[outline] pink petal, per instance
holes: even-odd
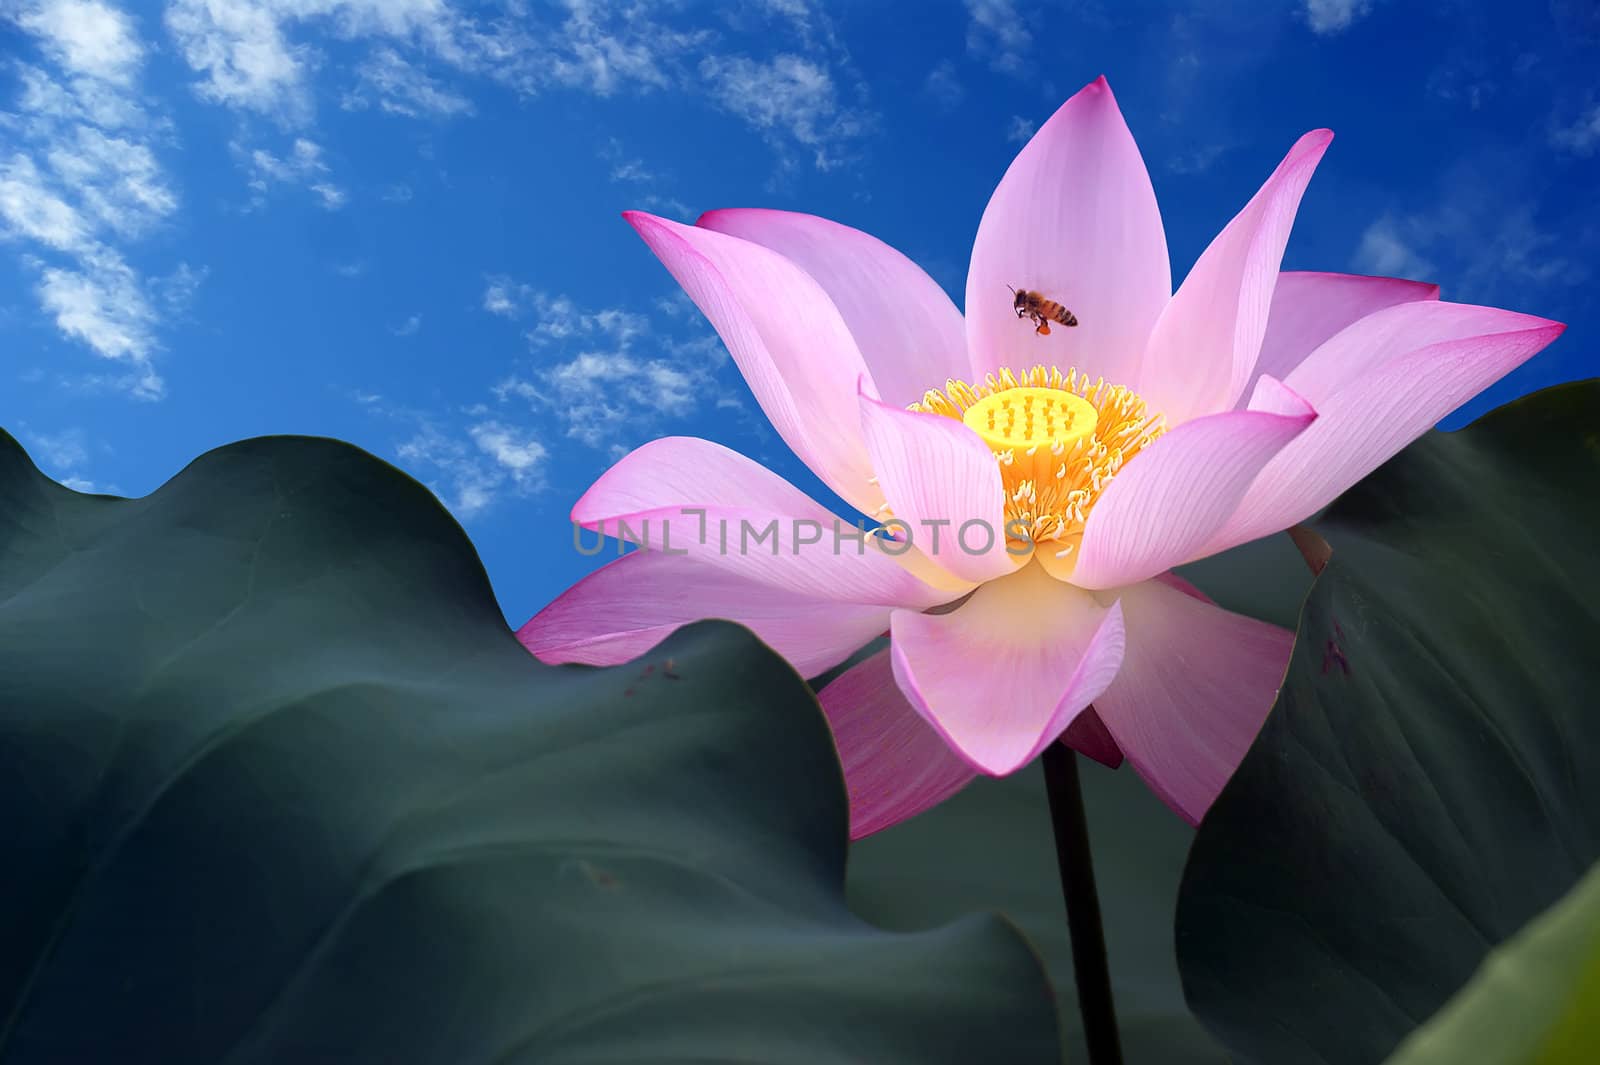
[[[1565,329],[1565,325],[1511,312],[1449,304],[1414,303],[1384,311],[1361,320],[1310,355],[1291,378],[1304,378],[1308,386],[1327,395],[1318,404],[1319,420],[1266,465],[1232,517],[1196,558],[1279,531],[1305,520],[1460,406],[1551,343]],[[1453,314],[1496,332],[1429,342],[1396,356],[1393,349],[1426,337],[1448,334]],[[1393,335],[1397,317],[1430,326],[1403,343]],[[1342,359],[1353,371],[1335,388],[1323,368]]]
[[[1294,637],[1288,630],[1220,609],[1156,581],[1120,590],[1127,629],[1125,658],[1116,679],[1094,705],[1129,762],[1159,797],[1191,823],[1198,822],[1243,758],[1274,702],[1284,676]]]
[[[1104,691],[1115,675],[1122,656],[1123,624],[1119,605],[1101,606],[1092,595],[1053,579],[1038,566],[1028,565],[1015,574],[981,585],[966,602],[947,614],[925,614],[896,609],[891,616],[891,652],[895,678],[912,705],[966,762],[986,775],[1003,776],[1027,764],[1069,727],[1075,717]]]
[[[679,557],[692,556],[751,580],[798,595],[824,600],[922,608],[954,597],[929,587],[861,534],[859,525],[837,518],[792,485],[754,461],[714,442],[688,437],[659,438],[631,452],[598,479],[572,509],[572,520],[582,527]]]
[[[1353,386],[1362,376],[1404,354],[1429,345],[1534,328],[1549,324],[1543,320],[1496,308],[1448,302],[1432,301],[1409,303],[1379,311],[1351,325],[1326,341],[1300,362],[1285,383],[1315,403],[1325,402],[1347,386]]]
[[[966,581],[982,582],[1012,571],[1025,561],[1032,550],[1015,557],[1008,554],[1004,523],[1004,487],[995,454],[970,427],[947,417],[898,409],[864,395],[860,398],[863,433],[887,503],[895,518],[909,526],[909,541],[949,572]]]
[[[818,601],[754,582],[700,560],[638,550],[608,564],[578,582],[526,623],[516,636],[529,651],[548,664],[615,665],[639,657],[683,624],[709,618],[723,618],[743,624],[791,663],[803,676],[813,676],[835,665],[887,628],[888,608]]]
[[[818,698],[831,726],[842,763],[850,804],[850,837],[856,840],[905,820],[951,797],[976,776],[911,706],[897,687],[888,651],[882,651],[851,668],[823,689]]]
[[[1203,253],[1155,325],[1145,357],[1138,389],[1152,409],[1165,415],[1171,426],[1198,416],[1232,408],[1252,376],[1262,345],[1280,264],[1299,202],[1314,170],[1332,138],[1331,131],[1319,130],[1303,135],[1258,192]]]
[[[864,232],[810,214],[764,209],[729,209],[707,212],[696,224],[766,246],[794,262],[818,282],[845,320],[882,399],[901,408],[919,400],[929,388],[943,388],[948,378],[964,378],[969,370],[962,314],[939,285],[902,253]]]
[[[771,249],[728,235],[633,211],[623,214],[716,328],[766,415],[789,446],[832,490],[857,509],[870,513],[881,505],[860,434],[855,385],[867,369],[844,321],[820,285],[798,266]]]
[[[1348,326],[1373,313],[1399,304],[1438,300],[1438,285],[1392,278],[1332,273],[1284,271],[1278,275],[1256,372],[1285,380],[1313,350]]]
[[[1112,769],[1120,767],[1124,760],[1124,755],[1094,708],[1090,706],[1076,716],[1058,742]]]
[[[1262,378],[1257,388],[1257,409],[1208,415],[1180,425],[1136,456],[1118,473],[1089,513],[1076,563],[1067,579],[1081,588],[1106,589],[1149,579],[1191,559],[1232,515],[1257,475],[1276,455],[1315,421],[1317,413],[1273,378]]]
[[[1021,370],[1038,363],[1079,369],[1119,384],[1132,384],[1151,329],[1171,295],[1170,267],[1163,227],[1149,175],[1109,87],[1103,76],[1070,98],[1021,150],[996,188],[982,218],[974,244],[965,297],[967,337],[975,379],[1005,366]],[[1032,322],[1016,318],[1008,286],[1037,291],[1073,311],[1081,324],[1075,327],[1054,326],[1049,336],[1037,336]]]

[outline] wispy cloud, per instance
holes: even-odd
[[[1553,130],[1550,138],[1553,145],[1581,157],[1588,157],[1600,149],[1600,103],[1594,103],[1577,116],[1571,123],[1559,126]]]
[[[969,18],[966,39],[967,51],[974,56],[983,59],[995,70],[1010,74],[1022,73],[1033,39],[1030,16],[1018,8],[1014,0],[965,0]]]
[[[145,50],[134,18],[104,0],[35,0],[0,12],[28,34],[48,65],[20,64],[17,112],[0,117],[10,136],[9,152],[0,157],[0,237],[24,244],[23,263],[35,273],[38,304],[63,335],[128,369],[108,381],[142,398],[159,398],[165,387],[152,365],[159,316],[148,284],[129,264],[120,242],[144,235],[177,211],[179,201],[158,160],[150,137],[161,125],[150,120],[140,100],[140,77]]]
[[[414,65],[390,47],[381,47],[357,68],[358,83],[344,95],[343,105],[346,110],[358,110],[374,106],[385,112],[413,118],[426,117],[447,117],[474,113],[473,103],[466,96],[445,86],[418,66]]]
[[[650,308],[583,306],[567,294],[552,294],[502,279],[492,285],[486,310],[527,320],[525,336],[535,356],[530,367],[503,378],[492,390],[498,404],[519,401],[540,416],[556,420],[566,437],[614,456],[656,434],[661,426],[727,399],[717,377],[728,358],[717,337],[696,314],[685,313],[678,300],[666,300]]]
[[[932,69],[924,80],[924,91],[943,107],[953,107],[961,102],[965,96],[965,89],[956,74],[953,62],[944,59]]]
[[[1583,260],[1581,247],[1571,246],[1554,227],[1541,223],[1535,202],[1507,200],[1507,194],[1488,193],[1469,185],[1467,191],[1445,196],[1435,207],[1411,214],[1387,213],[1366,228],[1352,261],[1356,270],[1442,283],[1452,298],[1488,303],[1515,303],[1523,295],[1553,286],[1587,284],[1593,273]]]
[[[1403,222],[1390,215],[1385,215],[1371,223],[1363,233],[1353,261],[1356,268],[1364,273],[1418,280],[1432,280],[1437,271],[1435,265],[1420,254],[1414,244],[1418,239],[1418,227],[1415,223]]]
[[[466,520],[488,510],[507,492],[522,497],[537,492],[545,483],[547,448],[529,433],[493,420],[477,420],[460,432],[447,431],[435,421],[410,412],[385,410],[380,402],[367,404],[371,410],[415,423],[412,434],[395,446],[396,457],[426,484],[455,515]]]
[[[867,125],[867,111],[840,87],[840,74],[849,64],[822,9],[803,0],[767,0],[695,25],[683,23],[684,6],[674,0],[567,0],[555,16],[519,3],[493,15],[472,13],[437,0],[171,0],[165,23],[183,58],[198,77],[194,89],[202,98],[250,114],[267,117],[287,129],[304,129],[314,121],[317,109],[314,73],[334,68],[319,46],[319,32],[340,40],[342,47],[370,48],[349,74],[333,76],[342,107],[374,108],[415,118],[439,118],[473,113],[472,99],[452,81],[475,77],[530,97],[557,88],[603,96],[671,90],[700,96],[745,121],[779,147],[796,143],[810,151],[818,168],[828,168]],[[762,23],[754,37],[772,38],[771,26],[782,24],[786,51],[764,58],[726,46],[726,29],[739,22]],[[863,95],[864,87],[852,78],[850,90]]]
[[[1302,14],[1311,30],[1319,35],[1335,35],[1347,29],[1371,11],[1371,0],[1302,0]]]
[[[1038,128],[1038,123],[1020,116],[1013,115],[1008,122],[1006,136],[1007,140],[1011,142],[1025,143],[1031,138]]]
[[[302,137],[294,140],[288,152],[281,157],[261,148],[249,149],[235,141],[230,147],[248,174],[247,184],[253,193],[251,207],[263,206],[271,189],[277,185],[300,186],[307,188],[324,209],[335,210],[343,206],[348,200],[346,191],[328,178],[330,170],[323,157],[323,150],[317,143]]]
[[[844,104],[828,69],[810,58],[784,53],[764,63],[744,57],[724,58],[710,55],[701,61],[699,69],[716,103],[764,134],[781,150],[784,135],[811,150],[816,168],[825,171],[839,164],[839,147],[863,135],[872,121],[867,115]]]
[[[121,491],[114,485],[99,483],[86,476],[91,457],[87,434],[80,428],[69,428],[56,433],[45,433],[25,429],[20,434],[36,463],[61,484],[78,492],[101,494],[116,494]]]
[[[612,136],[601,149],[601,158],[611,164],[611,182],[631,186],[640,191],[629,193],[630,206],[689,221],[693,214],[692,209],[681,200],[660,190],[661,184],[671,176],[650,166],[641,159],[629,156],[618,139]]]
[[[138,73],[144,50],[137,36],[132,19],[116,7],[96,0],[45,0],[24,6],[16,18],[21,27],[38,38],[45,53],[66,73],[120,86],[130,85]]]
[[[412,314],[398,325],[390,328],[390,332],[397,337],[409,337],[417,334],[420,330],[423,317],[419,314]]]

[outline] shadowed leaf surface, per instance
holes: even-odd
[[[1439,1014],[1409,1035],[1386,1065],[1573,1065],[1592,1065],[1600,1045],[1600,867],[1595,868],[1561,901],[1511,939],[1491,952],[1476,975]]]
[[[1600,502],[1600,382],[1555,387],[1509,404],[1457,433],[1431,433],[1344,495],[1315,526],[1335,552],[1307,600],[1283,691],[1261,734],[1196,835],[1180,893],[1177,927],[1179,959],[1189,1004],[1241,1063],[1362,1065],[1381,1061],[1470,978],[1486,954],[1563,895],[1600,855],[1600,656],[1600,570],[1594,551]]]
[[[471,543],[423,487],[362,451],[333,441],[286,437],[251,440],[208,453],[144,500],[81,496],[50,482],[0,433],[0,870],[0,1060],[7,1065],[83,1062],[483,1065],[649,1062],[1054,1062],[1058,1031],[1038,961],[1012,926],[981,915],[916,935],[879,931],[851,915],[843,900],[846,800],[826,724],[803,681],[744,630],[717,621],[685,628],[639,661],[607,670],[541,666],[507,631]]]

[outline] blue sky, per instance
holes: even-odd
[[[1506,4],[1333,0],[1288,3],[930,2],[908,21],[905,3],[796,0],[451,3],[446,0],[0,0],[0,421],[53,477],[85,490],[144,495],[205,450],[255,434],[302,433],[343,437],[404,468],[435,489],[477,542],[509,621],[518,625],[599,561],[574,554],[566,513],[581,491],[623,451],[661,434],[703,435],[754,456],[827,499],[766,424],[715,336],[618,213],[636,207],[688,222],[712,207],[768,206],[819,213],[869,231],[908,253],[961,302],[970,243],[989,194],[1025,136],[1081,85],[1107,74],[1152,173],[1178,278],[1304,131],[1327,125],[1337,136],[1302,205],[1285,267],[1391,274],[1439,282],[1447,299],[1494,304],[1569,322],[1567,336],[1445,424],[1448,428],[1535,387],[1595,374],[1600,212],[1600,11],[1588,0]]]

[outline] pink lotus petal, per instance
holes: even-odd
[[[1013,161],[989,201],[974,241],[965,299],[967,338],[975,379],[1003,367],[1022,369],[1037,363],[1076,368],[1117,383],[1132,384],[1151,328],[1171,296],[1170,264],[1160,215],[1147,169],[1103,76],[1074,95],[1044,124]],[[1049,336],[1037,336],[1031,322],[1016,319],[1008,286],[1038,291],[1075,312],[1078,327],[1054,326]]]
[[[918,814],[960,791],[976,775],[910,705],[897,687],[887,649],[852,667],[823,689],[818,698],[831,726],[842,764],[850,799],[850,839],[860,839]]]
[[[814,215],[767,209],[726,209],[707,212],[696,224],[760,244],[788,258],[815,279],[842,315],[884,401],[901,408],[919,400],[929,388],[943,388],[947,379],[965,377],[969,369],[962,314],[939,285],[902,253],[864,232]]]
[[[1082,588],[1105,589],[1147,580],[1191,559],[1232,515],[1256,476],[1277,454],[1315,421],[1317,413],[1273,378],[1262,378],[1256,392],[1264,409],[1211,414],[1180,425],[1136,456],[1117,474],[1088,515],[1076,563],[1067,579]]]
[[[746,578],[796,595],[831,601],[925,608],[960,594],[932,589],[862,536],[857,525],[834,516],[795,487],[751,459],[710,441],[685,437],[665,437],[650,442],[625,456],[595,482],[573,508],[572,520],[585,528],[660,551],[696,557]]]
[[[1278,275],[1264,338],[1255,371],[1284,380],[1320,345],[1358,320],[1389,307],[1414,302],[1438,300],[1438,285],[1400,279],[1333,273],[1285,271]],[[1238,406],[1243,406],[1247,397],[1242,395]]]
[[[1062,736],[1059,742],[1101,764],[1113,769],[1119,768],[1124,760],[1124,755],[1094,708],[1090,706],[1076,716]]]
[[[633,211],[624,215],[704,313],[723,340],[766,415],[789,446],[840,498],[869,514],[882,504],[860,436],[855,384],[867,369],[843,319],[819,284],[795,264],[767,247],[724,234]]]
[[[1525,330],[1548,324],[1544,320],[1497,308],[1438,301],[1406,303],[1374,313],[1336,334],[1304,358],[1285,383],[1318,405],[1348,386],[1353,386],[1365,374],[1406,353],[1433,344]]]
[[[1028,556],[1009,556],[1004,526],[1004,487],[995,454],[970,427],[945,416],[898,409],[864,395],[860,398],[863,433],[882,489],[895,518],[909,526],[909,540],[943,568],[965,581],[980,582],[1014,571]]]
[[[1198,822],[1243,758],[1274,702],[1284,676],[1294,637],[1288,630],[1217,608],[1156,581],[1120,590],[1127,629],[1125,658],[1115,681],[1095,703],[1098,713],[1133,767],[1160,798],[1191,823]]]
[[[1015,574],[981,585],[966,602],[947,614],[925,614],[896,609],[891,616],[891,654],[896,682],[918,712],[970,766],[988,775],[1003,776],[1027,764],[1069,727],[1075,717],[1104,691],[1115,675],[1122,656],[1123,624],[1120,605],[1102,606],[1088,593],[1054,580],[1038,566],[1028,565]]]
[[[612,666],[641,656],[681,625],[709,618],[724,618],[747,626],[805,676],[813,676],[838,664],[888,627],[888,608],[807,599],[744,578],[700,560],[639,550],[611,562],[575,584],[521,627],[516,638],[546,664],[577,663]]]
[[[1232,408],[1252,376],[1262,345],[1280,264],[1299,201],[1333,134],[1329,130],[1316,130],[1302,137],[1258,192],[1203,253],[1154,327],[1137,388],[1152,410],[1165,414],[1169,425],[1178,425],[1192,418]]]
[[[1494,311],[1497,333],[1433,342],[1353,375],[1318,404],[1319,419],[1265,467],[1231,518],[1196,558],[1274,533],[1307,519],[1461,405],[1547,346],[1566,328],[1559,323],[1506,311]],[[1337,341],[1353,359],[1363,358],[1363,336],[1371,336],[1376,344],[1389,326],[1384,317],[1420,312],[1430,320],[1451,305],[1409,304],[1365,318],[1314,353],[1300,367],[1311,375],[1324,350]]]

